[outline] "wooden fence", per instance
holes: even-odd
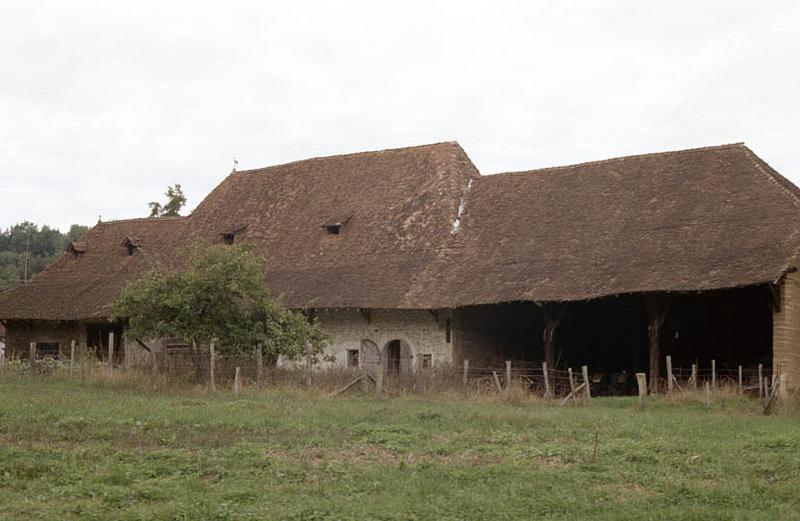
[[[9,361],[0,358],[0,369],[13,365],[34,374],[60,373],[83,379],[101,374],[107,377],[122,374],[147,375],[155,381],[208,385],[210,389],[228,388],[238,393],[247,388],[262,388],[278,385],[321,388],[341,393],[356,386],[363,390],[373,388],[379,397],[387,383],[398,389],[423,392],[444,388],[504,393],[519,389],[547,399],[559,400],[562,404],[588,401],[594,395],[639,395],[641,406],[648,394],[663,393],[669,395],[691,391],[705,393],[708,402],[717,389],[724,388],[774,404],[779,394],[787,394],[785,376],[760,364],[756,366],[718,367],[714,359],[703,365],[693,364],[689,367],[674,367],[670,355],[665,357],[666,374],[658,380],[658,389],[647,389],[647,374],[622,371],[610,372],[592,371],[588,366],[559,368],[549,368],[546,363],[509,360],[504,362],[464,360],[459,367],[450,366],[420,369],[400,374],[371,373],[365,368],[319,367],[324,365],[310,352],[287,367],[278,367],[258,349],[251,353],[219,355],[212,344],[210,351],[200,352],[185,351],[178,354],[150,353],[147,357],[133,358],[126,349],[123,357],[115,357],[113,351],[99,354],[71,342],[68,359],[54,360],[40,354],[35,343],[31,343],[25,360]],[[111,336],[108,345],[115,345]]]

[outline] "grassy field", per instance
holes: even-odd
[[[379,402],[359,395],[335,398],[288,391],[237,396],[190,391],[165,395],[115,387],[11,376],[0,378],[0,519],[196,520],[257,519],[352,520],[423,519],[800,519],[800,417],[790,411],[764,418],[753,401],[717,400],[709,409],[700,403],[659,400],[640,413],[631,398],[594,399],[587,407],[559,407],[530,400],[518,400],[394,397]]]

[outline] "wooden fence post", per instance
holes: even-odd
[[[671,355],[666,355],[666,361],[667,375],[668,383],[667,381],[668,394],[672,394],[673,390],[673,377],[672,366]]]
[[[240,367],[238,366],[236,367],[235,368],[235,374],[233,388],[233,393],[238,396],[241,392],[241,384]]]
[[[780,397],[784,399],[788,398],[788,390],[786,382],[786,374],[780,374],[778,382],[779,390]]]
[[[636,373],[636,378],[638,387],[639,405],[639,409],[644,409],[645,405],[645,401],[647,393],[647,386],[646,373]]]
[[[511,361],[507,361],[505,362],[506,368],[506,379],[505,383],[507,392],[510,392],[512,383],[512,363]]]
[[[698,371],[697,364],[692,364],[691,369],[692,374],[691,375],[692,384],[695,390],[698,388]]]
[[[588,401],[591,398],[591,394],[589,377],[588,372],[588,366],[584,365],[581,368],[584,381],[585,385],[585,396]]]
[[[216,367],[216,363],[215,342],[211,341],[209,345],[210,349],[209,370],[209,383],[211,391],[216,391],[215,374]]]
[[[740,364],[738,367],[738,394],[742,395],[743,391],[743,374],[742,367]]]
[[[259,389],[263,389],[263,348],[261,344],[258,344],[256,351],[256,355],[257,385]]]
[[[573,371],[571,367],[569,367],[568,370],[569,383],[570,387],[570,391],[574,396],[575,390],[575,385],[573,377]]]
[[[704,385],[705,389],[705,405],[710,407],[711,403],[711,386],[707,380]]]
[[[551,390],[549,377],[547,363],[546,361],[542,362],[542,366],[545,388],[545,393],[544,398],[550,398],[553,396]]]
[[[71,377],[73,375],[75,359],[75,353],[76,341],[72,340],[70,344],[70,352],[69,373]]]
[[[381,353],[378,359],[378,363],[376,369],[376,376],[375,380],[376,386],[376,399],[382,399],[383,383],[384,371],[383,358],[383,354]]]
[[[29,357],[31,373],[35,371],[36,367],[37,347],[35,342],[30,342],[29,347]]]
[[[712,374],[711,386],[716,389],[717,382],[716,373],[716,362],[712,358],[711,362]]]
[[[114,334],[112,330],[108,336],[108,349],[107,353],[108,357],[107,361],[108,365],[108,373],[110,377],[113,372],[114,345]]]
[[[469,360],[464,358],[463,362],[463,366],[462,383],[464,386],[468,386],[469,364]]]
[[[123,334],[121,341],[123,349],[123,365],[125,370],[128,371],[131,369],[131,356],[132,354],[127,341],[127,336]]]
[[[158,354],[155,347],[151,347],[150,355],[151,359],[151,366],[152,376],[155,377],[158,375],[158,362],[157,358]]]
[[[764,398],[764,392],[763,369],[763,364],[758,364],[758,379],[759,393],[759,397],[760,399]]]
[[[310,345],[306,344],[305,349],[305,360],[304,371],[305,383],[306,387],[311,387],[312,383],[311,368],[312,364],[311,363],[311,352]]]

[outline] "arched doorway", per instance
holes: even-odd
[[[393,339],[386,344],[383,351],[384,367],[386,374],[393,375],[401,375],[410,372],[412,368],[412,355],[410,345],[405,341],[401,339]]]

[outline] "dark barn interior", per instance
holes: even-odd
[[[738,365],[753,369],[760,363],[771,368],[772,356],[772,294],[763,285],[742,288],[704,292],[670,294],[660,337],[661,358],[671,355],[675,374],[687,374],[692,364],[698,364],[701,370],[709,368],[713,358],[719,373],[736,372]],[[558,369],[589,367],[600,393],[626,394],[634,391],[634,372],[649,372],[648,315],[641,295],[624,295],[594,300],[571,302],[565,305],[555,333],[555,364]],[[515,302],[495,305],[475,306],[458,309],[456,324],[461,334],[460,356],[478,364],[485,361],[515,360],[539,363],[544,359],[544,315],[539,306],[531,302]],[[662,359],[660,369],[662,377],[667,373]]]

